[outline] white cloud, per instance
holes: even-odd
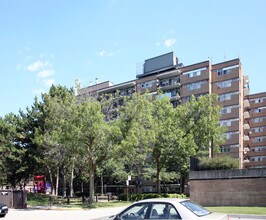
[[[53,79],[47,79],[43,81],[45,86],[51,87],[50,86],[55,83],[55,80]]]
[[[40,71],[37,76],[39,77],[37,78],[46,78],[54,74],[54,70],[52,69],[45,69],[47,70]]]
[[[100,56],[103,56],[107,53],[105,52],[107,51],[103,50],[100,52],[99,53]]]
[[[34,72],[44,67],[45,65],[45,63],[39,60],[35,62],[31,64],[30,63],[27,67],[27,71],[28,70],[32,72]]]
[[[176,39],[171,38],[166,40],[165,39],[164,45],[168,48],[172,46],[176,43]]]
[[[115,52],[107,52],[104,50],[103,50],[99,52],[99,55],[102,56],[113,56],[118,53],[119,53],[119,51]]]

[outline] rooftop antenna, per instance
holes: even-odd
[[[226,52],[224,50],[224,61],[226,61]]]

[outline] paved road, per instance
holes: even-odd
[[[99,209],[83,210],[35,210],[31,209],[23,210],[17,210],[11,209],[7,215],[1,220],[88,220],[101,217],[114,215],[124,208],[118,207],[120,208],[103,208]]]
[[[87,210],[36,210],[31,209],[23,210],[15,210],[13,209],[9,210],[9,212],[3,220],[89,220],[101,217],[114,215],[124,208],[122,207],[119,207],[115,208],[103,208]],[[241,219],[246,220],[266,220],[266,216],[243,215],[231,215],[229,220],[237,220]]]

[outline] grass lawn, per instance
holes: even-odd
[[[28,193],[27,196],[27,203],[28,207],[45,206],[50,206],[50,205],[54,206],[72,208],[80,208],[89,209],[93,208],[112,207],[117,207],[126,206],[132,203],[129,202],[121,201],[117,201],[101,202],[90,204],[88,202],[82,203],[82,198],[70,198],[69,203],[68,205],[68,202],[66,198],[57,197],[41,194],[32,193]]]
[[[51,197],[48,195],[40,194],[28,193],[27,196],[27,202],[29,207],[40,206],[50,206],[50,202],[52,202],[52,205],[55,206],[71,208],[78,208],[89,209],[93,208],[112,207],[116,207],[127,206],[132,203],[131,202],[119,201],[101,202],[90,204],[86,203],[88,202],[82,203],[82,198],[71,198],[68,205],[66,198],[55,197]],[[213,212],[218,212],[230,214],[249,214],[262,215],[266,215],[266,207],[248,207],[228,206],[220,206],[216,207],[205,207],[209,210]]]
[[[205,207],[209,210],[213,212],[218,212],[230,214],[249,214],[262,215],[266,215],[266,207],[248,207],[230,206],[220,206],[216,207]]]

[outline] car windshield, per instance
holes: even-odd
[[[191,211],[198,216],[204,216],[209,214],[212,213],[198,204],[194,203],[190,201],[185,201],[180,203]]]

